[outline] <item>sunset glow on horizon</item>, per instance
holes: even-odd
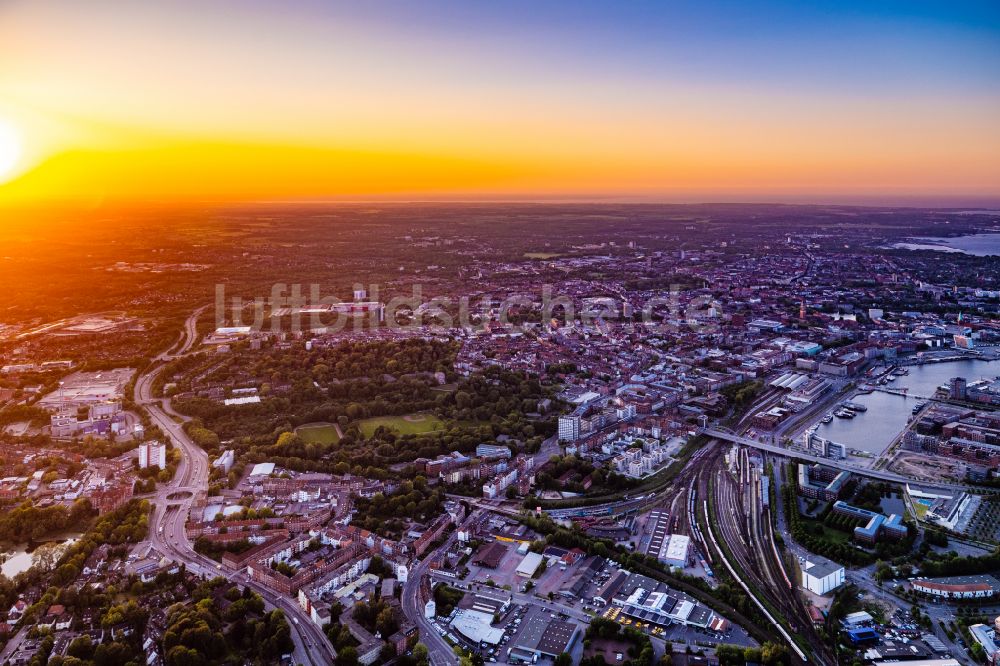
[[[910,198],[1000,200],[1000,8],[994,3],[953,3],[944,8],[928,3],[669,3],[453,3],[195,2],[147,3],[14,0],[0,7],[0,204],[73,201],[522,198],[529,199],[900,201]]]

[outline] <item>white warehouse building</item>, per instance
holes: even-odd
[[[690,536],[679,534],[671,534],[668,541],[661,549],[660,558],[664,563],[671,567],[682,568],[686,568],[690,546]]]
[[[845,582],[845,570],[843,566],[829,561],[813,562],[807,560],[802,568],[802,586],[816,595],[825,595],[837,588]]]

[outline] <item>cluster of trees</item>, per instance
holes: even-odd
[[[743,589],[735,583],[726,581],[719,584],[713,592],[714,596],[724,603],[735,609],[745,616],[750,616],[757,612],[756,607]],[[705,581],[700,578],[694,578],[695,583],[702,583]]]
[[[429,520],[442,512],[443,497],[441,491],[430,489],[423,476],[416,476],[413,481],[404,481],[395,493],[387,496],[379,492],[370,498],[357,497],[354,504],[358,510],[355,514],[352,522],[362,528],[381,533],[399,534],[403,526],[402,520],[408,518],[423,521]]]
[[[355,620],[363,627],[371,633],[379,632],[383,638],[387,638],[399,630],[400,619],[394,606],[390,605],[385,599],[372,599],[366,603],[357,604],[353,609],[352,613]]]
[[[851,504],[860,508],[872,511],[881,512],[881,499],[894,495],[896,491],[895,487],[888,483],[871,481],[861,485],[854,495],[851,500]]]
[[[947,547],[949,543],[949,537],[945,532],[931,529],[925,529],[924,534],[924,542],[930,545],[940,547]]]
[[[85,635],[73,640],[67,648],[65,656],[53,655],[48,658],[47,666],[125,666],[129,664],[140,663],[136,660],[143,658],[141,650],[133,642],[119,641],[107,641],[95,645],[89,636]],[[40,658],[44,650],[40,650],[35,658]],[[39,660],[38,664],[46,664],[45,660]]]
[[[277,609],[265,614],[263,600],[249,588],[242,590],[232,586],[224,595],[231,603],[223,613],[212,599],[212,591],[218,586],[227,584],[224,579],[216,579],[202,585],[194,592],[194,604],[176,604],[169,609],[167,627],[163,637],[166,666],[195,666],[239,662],[277,663],[281,656],[292,651],[294,647],[289,626],[283,613]]]
[[[596,468],[589,462],[573,455],[553,456],[544,467],[536,476],[536,485],[542,489],[551,490],[567,490],[571,492],[583,493],[585,490],[581,482],[588,474],[591,478],[591,486],[589,490],[596,493],[621,491],[633,488],[638,484],[640,480],[630,478],[605,468]],[[574,472],[577,479],[562,483],[558,480],[567,472]]]
[[[202,370],[212,363],[218,362],[215,358],[204,352],[174,358],[169,361],[154,379],[151,389],[154,395],[165,396],[164,386],[169,383],[175,383],[179,391],[190,387],[190,378],[187,374],[194,370]]]
[[[763,388],[764,386],[763,382],[749,380],[725,387],[719,391],[731,404],[737,407],[742,407],[751,404]]]
[[[49,535],[72,528],[77,529],[89,523],[94,512],[88,499],[79,499],[68,509],[60,504],[41,508],[27,502],[0,515],[0,540],[10,542],[22,542],[41,539]]]
[[[425,644],[421,643],[416,643],[413,648],[410,655],[398,655],[395,662],[401,666],[429,666],[429,652]]]
[[[199,420],[193,420],[186,423],[184,427],[186,432],[194,443],[209,452],[218,452],[220,445],[220,440],[218,435],[214,432],[203,426]]]
[[[549,393],[535,377],[493,366],[466,378],[459,383],[455,392],[448,397],[444,404],[445,413],[454,420],[490,422],[496,417],[501,420],[522,419],[524,414],[537,411],[539,400],[549,397]],[[513,436],[527,438],[546,433],[536,432],[534,428],[529,432],[522,431],[531,424],[524,423],[516,425],[516,431],[508,432]]]
[[[294,576],[297,570],[297,568],[283,561],[275,560],[270,564],[271,569],[285,576],[290,578]]]
[[[716,645],[716,655],[719,659],[721,666],[742,666],[747,663],[756,663],[768,666],[774,664],[789,664],[789,653],[786,645],[770,642],[765,642],[758,648],[724,644]]]
[[[100,517],[89,531],[82,538],[67,549],[60,559],[57,567],[50,580],[51,584],[57,586],[66,585],[77,578],[87,560],[96,548],[102,545],[116,545],[136,543],[146,538],[148,531],[148,515],[151,507],[147,502],[134,499],[116,510]]]
[[[632,627],[623,627],[616,622],[602,617],[594,617],[591,621],[586,632],[584,642],[586,648],[595,640],[616,641],[621,640],[630,643],[628,651],[630,659],[627,663],[636,666],[653,666],[655,657],[651,641],[648,635]],[[582,660],[581,665],[598,666],[605,663],[603,656],[598,655]],[[568,664],[573,662],[564,660]]]
[[[50,414],[47,410],[31,405],[18,404],[5,407],[0,413],[0,426],[5,426],[20,422],[28,422],[37,427],[48,425],[50,421]],[[50,390],[54,390],[56,386],[56,380],[53,380],[53,385]]]
[[[214,521],[237,521],[275,518],[276,515],[273,509],[269,507],[262,507],[258,509],[246,506],[244,506],[239,512],[233,513],[227,516],[224,512],[217,512],[213,519]],[[252,501],[253,497],[246,497],[240,502]]]
[[[112,628],[123,624],[127,624],[133,633],[141,633],[145,624],[147,618],[147,614],[144,609],[137,604],[133,599],[125,603],[112,605],[107,608],[101,617],[101,623],[103,628]]]
[[[396,492],[388,496],[378,493],[368,499],[359,497],[356,502],[358,507],[362,513],[368,513],[380,518],[403,517],[426,519],[441,512],[442,498],[440,491],[430,489],[424,477],[419,475],[411,481],[405,481],[401,484]]]
[[[881,583],[887,580],[892,579],[897,577],[902,578],[907,578],[913,574],[913,567],[909,564],[902,564],[896,569],[888,563],[880,560],[877,565],[873,576],[876,582]]]
[[[329,451],[333,449],[333,445],[314,441],[307,442],[292,431],[285,431],[280,434],[275,443],[270,449],[273,454],[284,457],[300,458],[308,460],[317,460],[324,456]]]
[[[464,595],[462,591],[444,584],[440,584],[433,590],[436,612],[440,616],[445,617],[449,615],[456,605],[460,602]]]
[[[537,378],[495,367],[459,380],[453,392],[439,390],[430,373],[450,365],[455,354],[451,343],[416,340],[397,342],[343,343],[333,355],[329,349],[307,354],[299,350],[267,353],[252,366],[250,375],[274,381],[292,381],[279,396],[270,397],[257,404],[229,407],[205,398],[175,399],[176,408],[194,418],[186,427],[195,442],[213,454],[219,451],[221,439],[236,449],[242,463],[270,460],[292,469],[336,473],[354,473],[386,479],[390,466],[454,451],[472,452],[478,444],[505,435],[523,444],[526,451],[537,450],[544,438],[555,431],[555,420],[539,420],[533,415],[552,389],[543,387]],[[358,426],[360,420],[374,416],[400,415],[428,411],[446,424],[442,430],[431,433],[402,435],[389,428],[381,428],[367,438]],[[305,442],[293,432],[296,426],[314,422],[338,423],[344,435],[336,444]],[[225,364],[210,374],[208,379],[219,379],[236,370]],[[319,371],[326,383],[319,381],[307,359],[320,355],[313,360],[328,369]],[[356,377],[353,372],[372,373]]]
[[[571,362],[563,362],[559,363],[548,363],[545,370],[547,375],[566,375],[576,373],[578,368],[576,364]]]
[[[845,532],[852,533],[855,527],[867,522],[849,515],[834,512],[831,510],[827,510],[822,520],[823,524],[834,529]]]
[[[196,539],[193,546],[195,551],[208,557],[216,561],[220,561],[224,553],[230,552],[239,554],[245,552],[254,546],[251,542],[245,539],[224,543],[214,542],[202,536]]]
[[[536,474],[536,484],[543,489],[563,489],[574,490],[568,485],[575,485],[580,489],[575,492],[583,491],[579,481],[563,486],[558,479],[568,472],[572,472],[578,479],[585,477],[595,471],[594,466],[588,461],[573,455],[560,456],[556,455],[551,457],[542,470]]]
[[[323,627],[325,633],[338,655],[338,662],[343,658],[343,664],[356,664],[357,658],[356,647],[359,643],[353,636],[347,626],[340,623],[340,617],[344,609],[341,603],[337,602],[330,607],[330,622]]]
[[[364,342],[345,342],[332,347],[315,347],[309,352],[273,348],[251,354],[237,355],[210,375],[210,379],[226,378],[246,372],[256,377],[263,377],[275,383],[282,382],[294,383],[303,379],[323,384],[338,380],[357,378],[375,378],[385,374],[396,376],[424,372],[452,372],[452,365],[459,348],[455,341],[413,339]]]
[[[959,556],[952,551],[941,557],[933,557],[930,552],[920,565],[922,575],[935,577],[940,576],[969,575],[1000,571],[1000,546],[994,552],[988,555],[978,557],[966,556]]]

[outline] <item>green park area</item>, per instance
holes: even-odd
[[[330,444],[335,444],[340,440],[336,427],[330,423],[311,423],[296,428],[295,432],[305,443]]]
[[[398,416],[384,416],[368,418],[358,422],[358,426],[365,438],[370,438],[380,426],[395,430],[399,435],[420,434],[437,431],[444,429],[444,422],[433,414],[424,412]]]

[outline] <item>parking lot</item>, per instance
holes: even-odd
[[[525,556],[517,553],[516,548],[517,544],[511,544],[506,553],[496,568],[490,568],[474,564],[470,561],[467,565],[470,573],[465,580],[478,583],[485,584],[491,581],[495,585],[502,588],[508,585],[511,590],[518,590],[527,579],[517,575],[515,571]]]

